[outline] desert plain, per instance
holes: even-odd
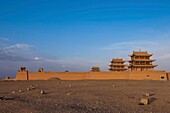
[[[0,80],[0,113],[170,113],[170,81],[147,81],[119,80],[98,80],[96,81],[94,80],[66,81],[56,79],[52,79],[44,81],[8,81]],[[148,99],[149,101],[148,105],[141,105],[141,99]]]

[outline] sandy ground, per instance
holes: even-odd
[[[128,113],[126,112],[132,113],[136,112],[137,113],[166,113],[170,112],[170,82],[162,81],[139,81],[119,80],[97,81],[71,81],[51,80],[46,81],[0,81],[0,112],[3,113]],[[147,98],[151,100],[149,105],[139,105],[141,97],[142,98]],[[145,93],[150,93],[152,96],[146,97],[145,95]],[[46,94],[41,94],[41,90],[45,91]],[[31,90],[27,90],[28,87]]]

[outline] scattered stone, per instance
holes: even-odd
[[[29,88],[27,88],[27,91],[32,90]]]
[[[34,89],[36,88],[32,85],[30,85],[30,89]]]
[[[30,87],[30,89],[35,89],[35,87]]]
[[[150,92],[150,96],[152,96],[156,94],[154,92]]]
[[[0,96],[0,100],[3,100],[4,99],[3,96]]]
[[[145,95],[143,96],[149,97],[154,95],[154,93],[152,92],[148,92],[150,93],[145,93]]]
[[[140,101],[139,105],[148,105],[149,103],[149,99],[147,99],[141,98],[141,103]]]
[[[41,90],[40,94],[41,93],[42,94],[46,94],[45,91]]]
[[[17,91],[21,93],[23,91],[21,90]]]
[[[149,93],[145,93],[146,98],[147,97],[151,96],[151,94]]]
[[[71,93],[67,93],[67,96],[71,95]]]
[[[69,85],[70,89],[72,86],[73,85]]]
[[[13,91],[12,91],[13,94],[17,92]]]

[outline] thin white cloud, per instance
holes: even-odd
[[[10,39],[6,38],[0,37],[0,41],[10,41]]]
[[[26,44],[22,43],[17,43],[19,44],[10,45],[3,47],[0,48],[0,60],[1,64],[4,64],[3,66],[1,65],[0,68],[6,71],[8,71],[9,75],[11,72],[13,73],[22,66],[26,66],[29,71],[36,71],[37,68],[42,67],[49,71],[63,71],[67,70],[72,71],[86,71],[90,70],[92,63],[94,63],[94,61],[92,62],[87,59],[77,58],[71,58],[65,59],[67,58],[63,58],[57,59],[59,58],[43,55],[42,55],[38,53],[33,45]],[[14,68],[9,68],[12,63],[13,67]],[[2,71],[0,71],[0,74],[2,74]],[[97,64],[96,62],[95,64]]]
[[[41,58],[36,56],[36,57],[33,58],[36,60],[41,60]]]
[[[26,61],[35,60],[34,53],[34,52],[32,48],[34,46],[26,44],[21,44],[17,43],[19,44],[10,45],[5,47],[0,48],[0,53],[1,57],[0,55],[0,60],[3,60],[16,61],[14,62],[19,61]]]
[[[18,44],[20,43],[13,45],[3,48],[6,50],[11,49],[22,49],[35,47],[33,45],[23,44]]]

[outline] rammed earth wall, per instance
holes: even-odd
[[[16,80],[47,80],[53,78],[58,78],[62,80],[103,80],[118,79],[122,79],[139,80],[163,80],[167,81],[170,75],[170,74],[166,73],[166,71],[134,71],[116,72],[35,72],[21,71],[17,71],[16,76]]]

